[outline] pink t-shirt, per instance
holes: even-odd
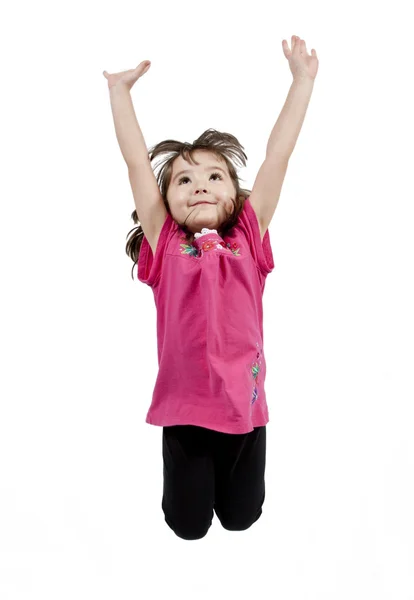
[[[274,268],[273,258],[268,229],[261,243],[258,220],[248,197],[236,224],[223,239],[212,230],[187,244],[184,232],[168,213],[159,237],[154,257],[147,239],[143,237],[138,264],[138,279],[152,288],[157,312],[158,365],[159,369],[146,422],[156,426],[194,425],[221,432],[238,434],[252,431],[254,427],[267,425],[269,418],[265,390],[266,363],[263,346],[263,314],[262,299],[266,277]]]

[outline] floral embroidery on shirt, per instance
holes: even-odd
[[[240,256],[239,252],[240,248],[237,244],[238,243],[234,242],[231,244],[228,242],[227,241],[226,245],[232,252],[234,255],[239,256]]]
[[[258,396],[258,376],[260,372],[260,365],[262,364],[261,357],[263,350],[260,348],[258,343],[256,343],[257,350],[256,351],[256,361],[253,362],[251,366],[251,372],[254,380],[253,385],[253,390],[251,404],[253,404],[257,400]]]
[[[180,251],[183,254],[187,254],[195,256],[199,255],[198,254],[198,249],[195,247],[189,244],[180,244],[180,246],[184,249]],[[181,240],[186,240],[186,238],[182,236]]]
[[[184,249],[180,251],[183,254],[188,254],[194,256],[215,250],[221,250],[219,249],[229,250],[234,254],[232,255],[240,256],[239,252],[240,248],[236,242],[231,243],[222,241],[219,241],[215,239],[210,240],[206,239],[201,245],[200,249],[191,244],[185,243],[179,245]],[[215,232],[217,230],[211,230],[203,229],[202,232],[209,232],[211,231]],[[186,236],[179,238],[184,242],[186,242]],[[201,233],[196,235],[195,233],[196,237],[201,237]],[[203,233],[202,235],[206,235],[206,233]]]
[[[204,252],[209,252],[216,249],[218,245],[219,246],[225,247],[225,246],[224,242],[219,242],[215,240],[209,241],[211,240],[207,240],[201,244],[201,250]]]

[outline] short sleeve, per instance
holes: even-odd
[[[255,212],[250,202],[250,198],[245,198],[243,209],[239,216],[239,221],[237,226],[247,239],[253,257],[257,266],[263,274],[265,276],[271,272],[274,268],[274,262],[270,239],[269,231],[267,228],[262,241],[261,239],[259,223]]]
[[[160,276],[165,255],[165,253],[171,230],[175,223],[168,212],[158,239],[156,250],[154,256],[150,245],[144,234],[144,236],[141,244],[139,257],[137,265],[137,274],[139,281],[153,287],[157,284]]]

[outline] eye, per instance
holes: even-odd
[[[221,181],[222,179],[221,173],[215,172],[210,175],[210,178],[214,176],[217,176]],[[180,178],[178,183],[179,185],[185,180],[190,179],[186,176],[184,176]]]

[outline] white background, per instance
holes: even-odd
[[[0,570],[1,600],[189,599],[414,600],[414,505],[413,376],[414,357],[413,222],[413,52],[408,3],[332,2],[255,3],[222,2],[198,3],[178,1],[170,3],[24,2],[2,9],[1,130],[1,243]],[[131,90],[135,108],[148,148],[165,138],[191,142],[209,127],[234,134],[245,148],[249,166],[239,171],[242,186],[251,190],[272,130],[293,80],[281,44],[295,33],[318,52],[320,64],[306,118],[290,162],[278,206],[269,229],[275,264],[264,291],[264,327],[269,411],[266,498],[262,517],[247,532],[224,531],[216,516],[205,539],[184,542],[168,528],[161,509],[162,483],[161,428],[144,423],[157,373],[156,316],[152,290],[130,275],[133,263],[125,253],[126,235],[135,226],[130,217],[135,207],[126,168],[116,139],[104,70],[115,72],[132,68],[148,58],[153,65]]]

